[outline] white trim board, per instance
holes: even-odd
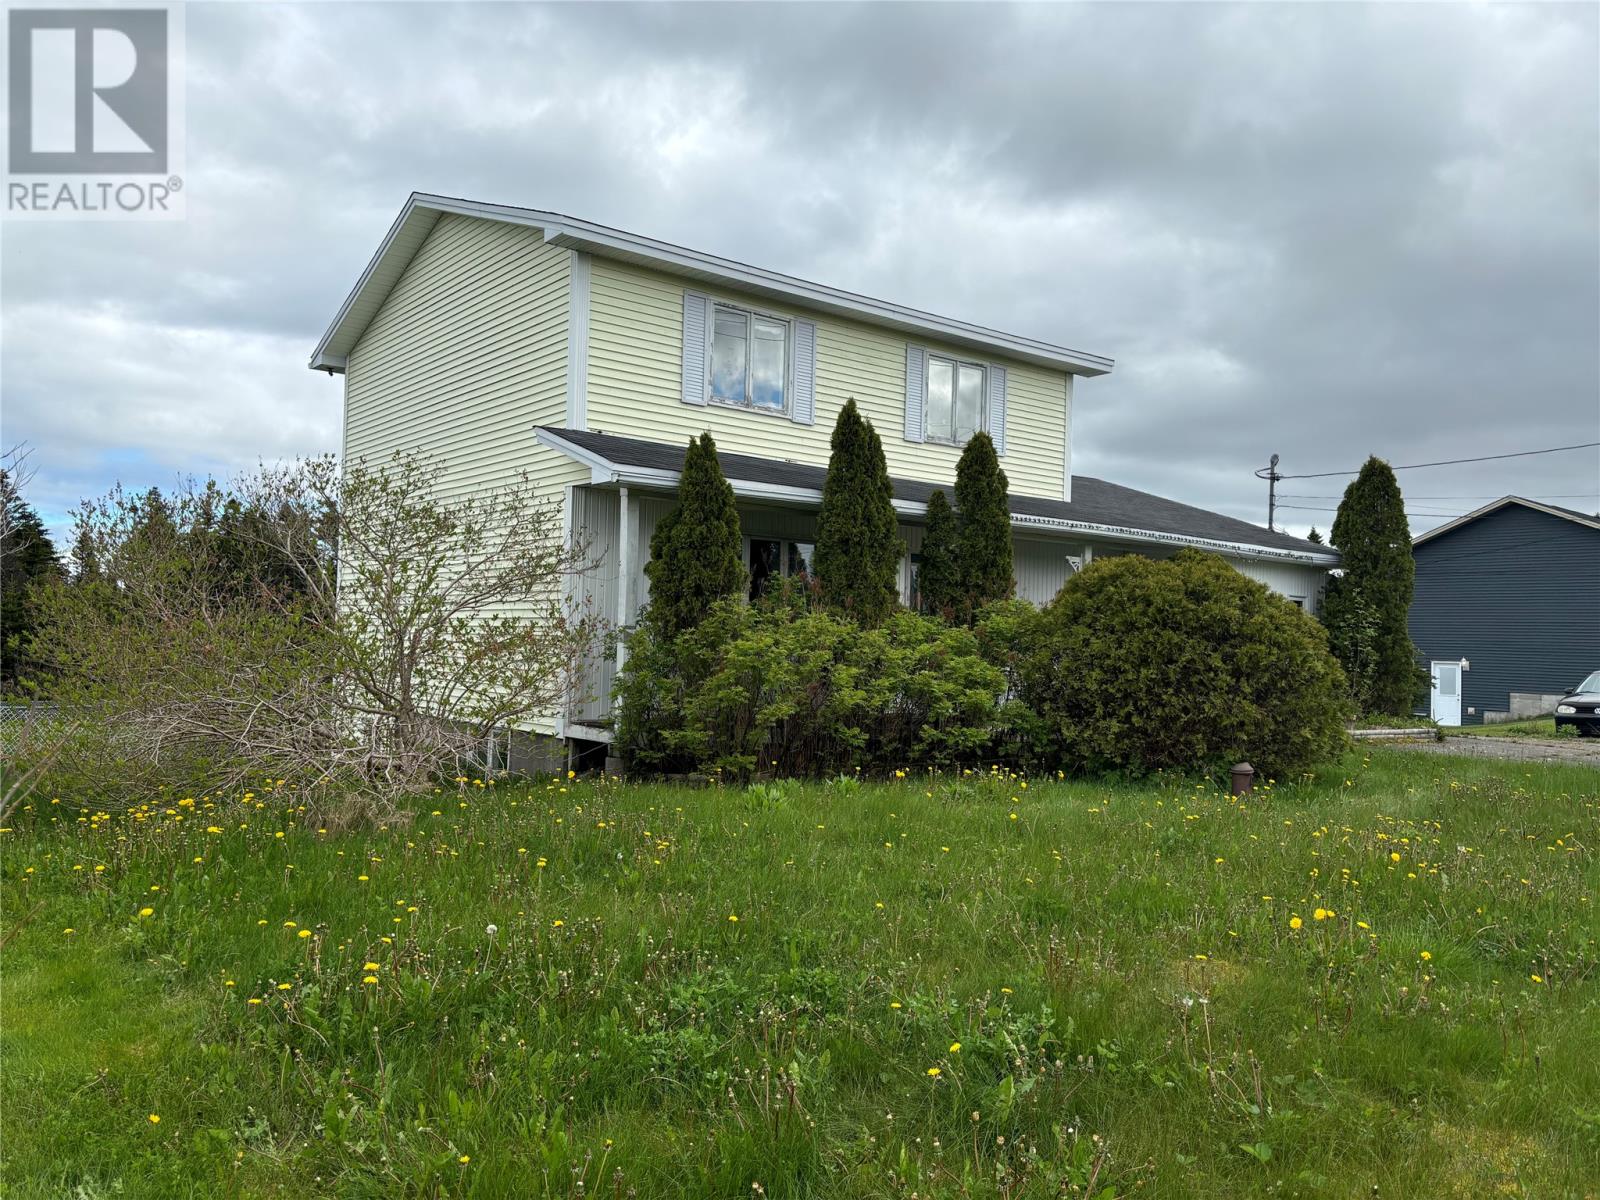
[[[567,324],[566,403],[566,427],[583,431],[587,429],[587,380],[588,372],[591,290],[591,274],[590,255],[574,249],[570,254]]]

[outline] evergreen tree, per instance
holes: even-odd
[[[852,397],[842,407],[832,435],[830,458],[817,525],[816,570],[824,603],[851,616],[866,627],[876,627],[888,617],[897,603],[899,565],[903,548],[892,503],[892,490],[881,440],[869,422],[862,418]]]
[[[35,621],[31,593],[35,585],[62,572],[54,544],[37,512],[25,501],[8,472],[0,471],[0,555],[0,684],[10,687],[18,681]]]
[[[660,521],[651,539],[650,560],[644,567],[651,586],[648,618],[663,635],[672,636],[697,626],[716,601],[740,594],[746,585],[741,529],[733,491],[721,472],[712,435],[704,432],[698,440],[690,438],[679,487],[678,504]]]
[[[1318,530],[1313,526],[1310,530],[1307,536],[1307,540],[1312,543],[1320,545],[1324,543],[1324,539]]]
[[[74,542],[72,553],[73,577],[74,582],[85,584],[97,582],[102,578],[99,557],[88,528],[80,526]]]
[[[1014,591],[1013,552],[1008,503],[1008,480],[1000,467],[994,445],[987,432],[977,432],[968,442],[957,465],[955,492],[960,515],[960,530],[958,560],[963,604],[969,616],[988,604],[1011,597]]]
[[[935,489],[928,500],[918,579],[921,606],[924,611],[949,619],[959,606],[962,592],[958,561],[959,535],[956,517],[944,492]]]
[[[1407,617],[1414,590],[1414,560],[1402,495],[1391,467],[1372,456],[1346,490],[1332,527],[1330,539],[1342,557],[1342,578],[1332,591],[1334,603],[1324,608],[1332,645],[1350,655],[1357,646],[1366,646],[1366,661],[1343,662],[1353,681],[1366,676],[1365,694],[1356,698],[1367,711],[1396,715],[1409,714],[1420,692],[1422,673],[1417,664],[1417,652],[1409,637]]]

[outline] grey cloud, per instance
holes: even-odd
[[[1078,469],[1259,520],[1264,492],[1249,472],[1278,450],[1292,471],[1354,467],[1371,451],[1404,463],[1600,438],[1600,143],[1597,12],[1590,7],[1320,6],[556,5],[190,6],[190,220],[179,226],[8,227],[3,287],[5,436],[33,441],[51,508],[116,476],[247,465],[257,457],[336,448],[336,385],[302,370],[303,358],[412,188],[554,208],[931,309],[1117,356],[1118,373],[1077,389]],[[1402,483],[1417,495],[1600,491],[1600,456],[1576,454],[1409,474]],[[1306,495],[1338,494],[1340,480],[1299,484]],[[1332,513],[1306,512],[1297,523],[1327,525]]]

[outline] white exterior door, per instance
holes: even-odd
[[[1440,726],[1461,726],[1461,664],[1457,661],[1434,661],[1431,665],[1432,688],[1431,697],[1431,717]]]

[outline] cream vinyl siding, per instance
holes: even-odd
[[[1325,567],[1233,558],[1226,559],[1237,570],[1248,577],[1264,584],[1272,591],[1283,596],[1302,601],[1304,610],[1314,614],[1320,610],[1321,598],[1329,573]]]
[[[351,459],[386,460],[396,449],[422,448],[446,462],[446,487],[464,489],[493,486],[535,462],[534,425],[562,423],[565,413],[568,293],[571,251],[542,244],[538,230],[446,214],[441,218],[349,356],[345,392],[345,455]]]
[[[721,450],[826,465],[833,423],[845,399],[852,396],[882,438],[891,474],[952,484],[960,448],[904,440],[906,348],[911,340],[933,352],[1004,365],[1008,376],[1007,453],[1001,461],[1015,493],[1058,498],[1062,497],[1066,430],[1066,374],[916,339],[909,335],[710,288],[639,267],[596,257],[593,262],[589,337],[588,428],[678,444],[709,429]],[[807,426],[778,415],[681,401],[683,296],[686,287],[757,310],[816,322],[815,423]]]

